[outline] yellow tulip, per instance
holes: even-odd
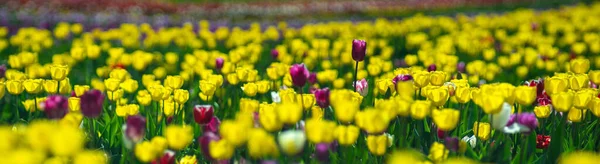
[[[256,100],[253,99],[243,98],[241,99],[240,100],[240,111],[247,112],[256,112],[259,108],[259,107],[263,108],[261,107],[268,105],[270,104],[260,104],[260,102]]]
[[[221,135],[222,139],[222,140],[226,140],[232,145],[235,147],[237,146],[241,146],[243,144],[247,141],[248,137],[247,135],[238,135],[242,133],[247,133],[251,126],[252,119],[250,117],[249,124],[243,122],[238,120],[226,120],[222,122],[219,128],[219,134]],[[248,112],[243,114],[248,114],[249,116]],[[237,114],[240,115],[240,113]]]
[[[153,86],[151,85],[156,83],[154,83],[156,79],[157,78],[153,75],[149,74],[146,74],[142,75],[142,82],[143,86],[147,88],[151,86]]]
[[[587,111],[586,110],[574,108],[573,107],[570,111],[569,109],[568,115],[567,117],[569,121],[576,122],[581,122],[582,118],[584,118],[585,112],[583,111]]]
[[[62,94],[70,94],[71,92],[71,88],[70,79],[68,78],[67,78],[63,79],[63,80],[59,82],[59,93]]]
[[[332,102],[332,106],[334,110],[334,114],[336,119],[342,122],[348,123],[354,120],[355,115],[359,110],[360,104],[357,102]]]
[[[434,122],[438,127],[440,129],[445,131],[449,131],[455,128],[458,122],[460,117],[460,113],[458,110],[450,109],[444,109],[440,110],[433,110],[431,114]]]
[[[246,96],[254,97],[257,94],[258,90],[258,86],[254,83],[247,83],[242,86],[242,89]]]
[[[184,148],[192,142],[194,138],[192,126],[186,126],[170,125],[168,126],[167,126],[164,132],[164,135],[170,148],[174,150],[180,150]]]
[[[216,84],[213,83],[206,80],[202,80],[199,82],[200,88],[200,89],[205,95],[209,95],[210,96],[214,95],[216,88]]]
[[[297,122],[302,118],[303,111],[302,107],[298,104],[294,103],[283,103],[278,105],[276,110],[277,110],[279,118],[282,123],[290,125],[294,125]]]
[[[481,104],[477,104],[481,106],[483,111],[487,114],[495,114],[501,111],[502,109],[502,105],[504,102],[504,97],[496,95],[489,93],[483,93],[486,95],[480,95],[482,96],[481,100]]]
[[[107,92],[107,96],[110,101],[116,101],[122,98],[124,93],[125,92],[121,89],[115,91],[111,91]]]
[[[104,85],[106,86],[107,91],[109,91],[113,92],[117,90],[118,89],[119,89],[121,81],[119,79],[109,78],[104,81]]]
[[[329,143],[333,141],[335,137],[333,132],[335,131],[331,130],[336,128],[336,124],[333,122],[325,120],[313,118],[309,118],[306,122],[305,130],[307,138],[310,142],[315,143]]]
[[[69,70],[68,66],[64,65],[52,65],[50,68],[50,72],[52,79],[59,81],[64,79],[68,76],[69,72]]]
[[[273,132],[281,130],[283,126],[283,124],[278,115],[280,113],[274,106],[270,105],[263,105],[259,110],[259,121],[263,128],[268,131]]]
[[[411,117],[418,120],[421,120],[430,114],[431,110],[431,105],[433,104],[429,101],[425,100],[419,100],[417,101],[416,101],[412,104],[410,109]]]
[[[576,75],[572,75],[569,79],[569,82],[571,89],[576,90],[580,90],[584,88],[587,88],[589,84],[589,80],[587,75],[585,74],[574,74]]]
[[[470,101],[471,99],[471,92],[469,87],[457,87],[454,95],[457,101],[460,103],[464,104]]]
[[[590,89],[587,89],[578,91],[574,94],[573,101],[573,107],[580,109],[584,109],[588,107],[588,104],[594,95],[596,95],[596,93],[594,90]]]
[[[167,75],[167,71],[165,67],[158,67],[154,69],[153,72],[153,76],[154,74],[157,79],[162,79]]]
[[[209,144],[209,153],[212,158],[219,160],[226,160],[230,159],[233,155],[234,151],[234,146],[230,144],[227,140],[220,140],[218,141],[211,141]]]
[[[447,74],[446,72],[440,71],[434,71],[430,73],[430,83],[435,86],[441,86],[446,82]]]
[[[558,93],[550,95],[552,100],[552,104],[555,110],[559,112],[566,112],[570,110],[573,105],[574,93],[572,92],[562,92]]]
[[[437,163],[440,162],[441,162],[447,159],[449,154],[449,150],[442,144],[438,142],[434,142],[430,149],[430,151],[428,157],[428,158]]]
[[[313,106],[311,109],[311,118],[322,119],[324,116],[324,110],[322,109],[318,106]]]
[[[593,71],[589,71],[588,75],[590,80],[591,81],[595,84],[600,85],[600,70],[591,70]]]
[[[357,127],[353,125],[349,125],[345,126],[344,125],[340,125],[335,128],[334,133],[335,136],[340,145],[346,146],[350,146],[354,144],[358,138],[358,137],[360,133],[360,129]]]
[[[388,115],[380,110],[374,109],[370,108],[372,109],[368,109],[361,111],[360,111],[356,114],[355,119],[356,125],[364,130],[368,133],[373,134],[377,134],[385,131],[387,128],[392,117],[392,116]]]
[[[429,84],[430,76],[429,72],[423,71],[419,71],[412,74],[414,81],[415,86],[419,88],[422,88],[428,85]]]
[[[534,112],[536,116],[536,117],[541,118],[548,118],[551,112],[551,109],[549,105],[545,105],[543,106],[537,106],[534,108]]]
[[[23,82],[23,85],[26,91],[31,94],[35,94],[39,93],[43,90],[42,85],[42,79],[28,79]]]
[[[370,152],[374,155],[379,156],[381,156],[385,154],[387,149],[389,145],[389,139],[387,135],[386,134],[382,134],[380,135],[368,135],[366,139],[367,141],[367,147]]]
[[[517,102],[522,105],[531,105],[535,100],[537,95],[537,91],[535,87],[523,86],[519,86],[515,88],[514,93]]]
[[[110,70],[111,69],[107,66],[103,67],[98,67],[96,70],[96,74],[99,76],[97,77],[103,78],[107,78],[105,77],[109,76]]]
[[[428,99],[432,101],[434,106],[443,106],[447,101],[449,97],[448,89],[445,87],[437,87],[439,88],[432,89],[427,92],[430,92],[426,94],[428,94]]]
[[[57,93],[58,85],[58,81],[54,80],[44,80],[43,83],[43,87],[45,91],[49,94],[53,94]]]
[[[490,124],[485,122],[480,122],[482,123],[476,122],[475,122],[473,127],[473,131],[480,140],[485,141],[489,139],[490,135]]]
[[[140,90],[142,91],[138,91],[136,97],[137,102],[141,105],[146,106],[150,105],[150,104],[152,100],[152,95],[147,91],[149,90]]]
[[[17,95],[22,93],[24,89],[23,84],[22,86],[22,81],[18,80],[8,80],[6,83],[6,87],[9,93],[13,95]]]
[[[270,89],[271,83],[268,81],[260,81],[256,83],[258,88],[258,93],[263,94],[267,93]]]
[[[255,128],[251,130],[250,129],[249,136],[247,147],[248,153],[251,157],[255,159],[267,157],[277,157],[279,154],[279,152],[277,144],[275,141],[274,137],[265,131],[259,128]]]
[[[398,103],[397,105],[397,101],[392,100],[394,99],[382,100],[377,100],[376,98],[375,103],[375,108],[380,110],[388,117],[395,117],[397,114],[398,116],[397,111],[400,110],[405,110],[409,111],[406,109],[397,109],[400,107]]]
[[[120,88],[124,90],[128,93],[132,93],[136,91],[138,88],[138,82],[136,80],[130,79],[125,80],[124,82],[120,83]]]
[[[183,78],[181,76],[177,75],[178,76],[167,76],[165,80],[164,79],[164,84],[165,86],[170,88],[174,90],[177,89],[181,88],[183,84]]]
[[[32,99],[30,100],[28,100],[22,101],[22,104],[26,111],[33,112],[35,112],[35,104],[36,102]],[[42,108],[37,108],[40,109]]]
[[[590,63],[588,59],[583,58],[579,58],[570,61],[571,71],[577,74],[582,74],[587,73],[590,67]]]
[[[295,102],[299,104],[304,108],[302,109],[309,109],[316,104],[315,94],[296,94],[296,100]]]
[[[591,111],[596,117],[600,117],[600,98],[596,97],[593,97],[589,103],[588,104],[589,107]]]
[[[412,81],[400,81],[396,82],[396,94],[397,92],[399,96],[405,99],[413,99],[415,94],[416,89],[414,87],[414,82]]]
[[[137,159],[141,161],[146,163],[150,162],[156,158],[157,156],[157,152],[155,152],[155,149],[151,143],[147,141],[145,141],[140,143],[135,146],[134,154],[136,155]]]
[[[544,82],[545,82],[544,87],[546,92],[550,95],[557,93],[566,91],[568,87],[569,84],[568,79],[562,77],[558,77],[554,76],[556,77],[551,77],[546,79]]]
[[[187,90],[182,89],[178,89],[174,91],[174,98],[177,103],[182,104],[183,104],[188,101],[189,97],[189,91]]]
[[[74,85],[74,90],[77,97],[79,97],[89,90],[90,88],[90,86],[86,85]]]
[[[116,79],[120,81],[120,82],[124,82],[125,80],[130,78],[130,74],[124,69],[120,69],[121,68],[117,69],[113,69],[109,74],[109,78],[114,79]]]
[[[0,98],[1,100],[4,96],[6,91],[6,84],[4,82],[0,81]]]
[[[68,100],[68,105],[71,113],[72,112],[80,111],[80,99],[76,97],[70,97]]]

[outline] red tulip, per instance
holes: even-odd
[[[203,128],[204,132],[212,132],[217,133],[219,129],[218,129],[220,125],[221,122],[220,121],[216,116],[213,116],[208,124],[204,125]]]
[[[546,149],[549,145],[551,141],[551,136],[541,135],[538,134],[536,137],[536,148],[541,149]]]
[[[210,122],[213,117],[214,113],[214,110],[212,106],[210,105],[196,105],[194,108],[194,116],[195,122],[201,125],[204,125]]]
[[[153,164],[174,164],[175,162],[175,152],[168,150],[164,152],[163,156],[156,160],[151,163]]]

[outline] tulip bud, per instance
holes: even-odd
[[[308,79],[309,84],[312,84],[310,85],[317,83],[317,74],[315,73],[310,73]]]
[[[571,68],[570,70],[575,73],[578,74],[582,74],[587,73],[590,67],[590,63],[588,59],[580,58],[581,59],[577,59],[571,60],[570,64]]]
[[[221,57],[217,57],[215,60],[215,65],[216,69],[220,70],[222,67],[223,69],[224,59]]]
[[[64,65],[54,65],[50,67],[50,72],[52,79],[59,81],[64,79],[68,76],[69,72],[69,70],[68,66]]]
[[[331,145],[326,143],[320,143],[315,146],[315,154],[316,158],[320,161],[328,161],[330,156],[329,154],[331,147]]]
[[[43,106],[46,116],[51,119],[60,119],[64,117],[68,112],[69,107],[68,104],[68,99],[62,96],[58,95],[50,95],[46,100],[46,101],[41,104]]]
[[[432,72],[437,70],[437,66],[434,64],[430,64],[432,65],[429,65],[427,69],[429,71],[427,72]]]
[[[206,132],[213,132],[217,133],[219,129],[219,127],[221,123],[219,119],[215,116],[213,117],[212,117],[209,123],[203,126],[203,131]]]
[[[201,150],[204,157],[210,160],[212,160],[212,158],[209,154],[209,143],[212,141],[216,141],[220,140],[220,137],[214,132],[207,131],[209,132],[203,132],[203,136],[201,136],[198,140],[200,147]]]
[[[317,105],[322,108],[327,108],[330,104],[329,100],[330,94],[329,88],[325,88],[321,89],[317,89],[314,93]]]
[[[294,86],[300,87],[303,87],[306,83],[309,76],[309,72],[305,66],[304,64],[295,64],[290,67],[290,75],[292,79],[292,84],[293,82]]]
[[[366,55],[366,49],[367,43],[363,40],[354,39],[352,43],[352,57],[354,60],[358,62],[363,61]]]
[[[80,108],[83,115],[89,118],[96,118],[100,116],[102,111],[104,99],[105,99],[103,94],[101,91],[97,90],[92,90],[85,92],[80,98],[80,102],[81,106]]]
[[[142,141],[143,138],[145,134],[146,124],[146,120],[143,116],[139,115],[133,115],[135,116],[131,116],[127,117],[126,126],[125,130],[124,128],[126,139],[128,139],[136,143]]]
[[[40,79],[28,79],[23,82],[23,85],[26,91],[31,94],[36,94],[42,91],[42,80]]]
[[[270,53],[272,58],[275,59],[277,59],[279,55],[279,51],[278,53],[277,49],[272,49]]]
[[[357,92],[362,96],[364,97],[365,96],[368,94],[368,82],[364,79],[354,82],[353,86],[355,87]]]
[[[195,122],[201,125],[204,125],[210,122],[214,114],[214,110],[212,106],[210,105],[196,105],[194,108],[194,116]]]
[[[466,64],[465,63],[461,61],[461,63],[460,61],[457,65],[457,69],[459,73],[464,73],[466,68]]]
[[[458,151],[459,147],[459,143],[460,143],[459,139],[455,137],[449,137],[444,139],[444,145],[450,150],[454,152]]]

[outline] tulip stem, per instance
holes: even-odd
[[[16,108],[15,107],[16,111],[15,110],[16,118],[15,116],[16,120],[15,123],[16,123],[20,120],[19,109],[19,105],[20,99],[19,101],[19,96],[16,96],[15,102]]]
[[[357,86],[356,88],[357,84],[357,78],[358,66],[359,62],[357,61],[356,61],[354,74],[353,85],[354,83],[353,87],[355,92],[357,92]]]

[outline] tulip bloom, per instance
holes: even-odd
[[[69,107],[68,104],[68,99],[62,96],[56,95],[51,95],[53,96],[48,96],[48,97],[45,102],[44,101],[42,105],[44,108],[44,112],[48,118],[53,119],[60,119],[64,117],[68,112]]]
[[[64,79],[68,76],[69,72],[69,69],[67,65],[52,65],[50,68],[50,72],[52,79],[59,81]]]
[[[201,125],[204,125],[210,122],[214,114],[214,110],[212,106],[210,105],[196,105],[194,108],[194,116],[195,122]]]
[[[31,94],[35,94],[39,93],[43,90],[42,85],[42,80],[40,79],[28,79],[23,82],[23,85],[26,91]]]
[[[357,92],[362,96],[364,97],[365,96],[368,94],[368,82],[364,79],[362,79],[362,80],[354,82],[354,85],[353,83],[356,92]]]
[[[410,109],[411,117],[415,119],[421,120],[427,116],[428,116],[431,111],[431,107],[432,103],[430,101],[424,100],[420,100],[416,101],[412,104]]]
[[[537,106],[534,108],[534,112],[536,116],[536,117],[541,118],[548,118],[552,110],[550,105],[544,105],[540,106]]]
[[[173,90],[178,89],[182,87],[184,81],[182,77],[178,75],[174,76],[167,76],[165,80],[164,81],[164,85],[167,87],[171,88]]]
[[[303,131],[295,130],[288,130],[279,134],[278,138],[278,142],[280,147],[283,152],[289,155],[296,155],[302,151],[304,146],[306,142],[306,137]]]
[[[369,151],[373,154],[377,156],[381,156],[385,154],[388,147],[391,146],[390,141],[387,134],[382,134],[380,135],[371,135],[367,136],[366,141],[367,139],[367,147]]]
[[[143,116],[139,115],[135,115],[133,116],[127,117],[126,123],[124,131],[126,138],[127,139],[135,143],[141,142],[143,138],[145,133],[146,127],[146,120]]]
[[[100,116],[102,112],[103,104],[105,98],[101,91],[97,90],[92,90],[85,92],[80,98],[80,102],[81,106],[80,108],[83,115],[89,118],[96,118]]]
[[[574,93],[572,92],[562,92],[558,93],[551,95],[552,103],[553,106],[556,111],[561,112],[566,112],[570,110],[573,105]]]
[[[303,87],[306,83],[309,77],[309,73],[310,74],[308,70],[305,66],[304,64],[295,64],[290,67],[290,77],[291,75],[293,85],[297,87]]]
[[[182,126],[171,125],[167,126],[164,132],[164,135],[170,148],[174,150],[180,150],[184,148],[193,141],[193,130],[191,126]]]
[[[588,76],[591,82],[592,82],[597,85],[600,85],[600,70],[591,70],[590,72],[589,70]]]
[[[523,86],[519,86],[515,88],[514,93],[517,102],[522,105],[531,105],[535,100],[537,96],[536,94],[537,90],[535,87]]]
[[[586,74],[590,67],[590,62],[588,59],[582,58],[577,58],[579,59],[575,59],[570,62],[571,71],[577,74]]]
[[[340,125],[335,128],[334,133],[335,136],[340,145],[350,146],[354,144],[358,138],[358,137],[360,133],[360,129],[357,127],[353,125],[343,126],[345,125]]]
[[[458,122],[460,117],[460,113],[458,110],[450,109],[443,109],[441,110],[433,110],[432,113],[432,117],[434,122],[438,127],[440,129],[445,131],[449,131],[455,128]]]
[[[547,135],[543,135],[539,134],[536,137],[536,148],[541,149],[546,149],[549,145],[551,141],[551,136]]]
[[[224,60],[222,57],[217,57],[215,60],[215,68],[219,70],[223,68],[223,65],[225,61]]]
[[[330,93],[329,88],[324,88],[322,89],[317,89],[314,93],[317,105],[322,108],[326,108],[328,107],[330,103],[329,101]]]
[[[432,71],[430,75],[430,83],[435,86],[442,86],[446,81],[447,73],[442,71]]]
[[[427,157],[435,162],[439,162],[443,161],[448,158],[449,152],[449,150],[442,144],[438,142],[434,142],[430,149],[429,156]]]
[[[352,58],[357,62],[363,61],[366,55],[366,49],[367,43],[363,40],[354,39],[352,42]]]

